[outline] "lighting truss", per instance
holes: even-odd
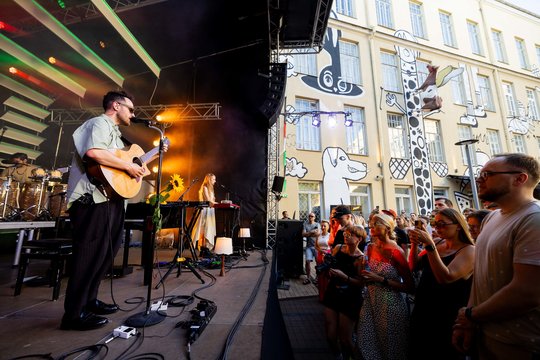
[[[12,154],[16,152],[21,152],[27,154],[28,158],[32,160],[34,160],[42,154],[42,152],[40,151],[35,150],[12,144],[3,142],[0,142],[0,153]]]
[[[14,0],[15,2],[33,16],[47,28],[61,39],[73,49],[119,86],[123,86],[124,78],[101,58],[91,49],[58,20],[40,5],[34,1],[22,0]]]
[[[220,115],[220,107],[219,103],[202,103],[200,104],[193,104],[181,105],[177,104],[167,105],[141,106],[136,106],[135,113],[136,117],[141,118],[155,119],[156,116],[164,112],[174,112],[176,118],[171,121],[163,122],[159,122],[165,127],[170,126],[172,122],[179,121],[184,121],[221,120]],[[79,124],[91,118],[103,114],[103,108],[98,107],[79,109],[51,109],[51,122],[61,125],[64,124]]]
[[[39,133],[46,129],[48,125],[44,123],[38,121],[27,117],[21,114],[9,110],[1,115],[0,119],[17,125],[23,127],[33,130]]]
[[[5,126],[3,130],[0,131],[3,131],[3,137],[29,144],[35,146],[39,146],[45,139],[45,138],[38,136],[13,128]]]
[[[32,100],[44,106],[48,106],[54,102],[54,99],[48,97],[40,93],[29,87],[18,82],[7,76],[0,74],[0,85],[5,87],[10,90],[26,97],[27,98]]]

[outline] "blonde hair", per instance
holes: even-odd
[[[394,219],[390,216],[383,213],[378,213],[373,216],[373,222],[378,222],[376,221],[382,222],[384,226],[388,228],[389,237],[392,241],[397,239],[397,237],[394,230],[395,228],[395,224]]]
[[[202,184],[199,190],[199,201],[203,201],[208,199],[204,199],[204,187],[207,187],[208,189],[209,194],[214,194],[214,187],[212,183],[211,182],[211,178],[216,176],[212,173],[207,173],[209,174],[206,174]]]

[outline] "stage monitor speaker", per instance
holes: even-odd
[[[277,271],[285,278],[298,278],[303,272],[303,239],[302,234],[303,226],[303,222],[299,220],[278,220],[276,244],[277,252]]]
[[[281,176],[274,176],[273,182],[272,185],[272,192],[280,194],[283,190],[284,180],[285,178]]]
[[[287,63],[272,63],[270,66],[270,70],[269,89],[265,101],[259,108],[259,109],[267,120],[268,118],[270,128],[276,121],[279,111],[280,110],[284,99],[287,76]]]

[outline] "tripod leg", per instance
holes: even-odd
[[[178,249],[174,257],[169,266],[169,268],[167,271],[154,288],[157,289],[161,286],[172,271],[173,271],[174,267],[178,265],[180,267],[181,265],[179,261],[180,257],[179,251]]]
[[[189,261],[186,261],[185,264],[194,275],[200,280],[202,284],[205,284],[205,282],[203,278],[200,275]]]

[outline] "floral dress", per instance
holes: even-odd
[[[407,358],[408,331],[409,317],[405,295],[379,283],[372,283],[365,288],[363,305],[360,312],[360,318],[357,337],[360,350],[364,359],[375,360],[397,359],[402,360]],[[391,258],[388,262],[373,259],[370,255],[372,249],[368,249],[368,256],[367,265],[372,272],[391,280],[400,282],[402,280]]]

